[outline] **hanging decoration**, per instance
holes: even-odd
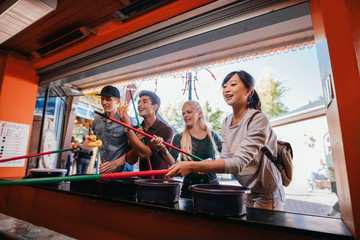
[[[192,100],[192,92],[193,90],[195,94],[197,99],[199,100],[199,97],[197,92],[196,83],[196,82],[200,83],[199,82],[197,75],[197,73],[204,69],[199,69],[201,70],[195,71],[195,75],[193,79],[192,76],[192,72],[186,72],[186,76],[185,77],[183,76],[186,80],[185,81],[185,85],[183,89],[182,88],[183,94],[184,95],[187,90],[189,93],[189,95],[188,100]],[[209,69],[205,69],[206,71],[210,73],[212,78],[216,81],[216,77],[214,75]]]
[[[212,62],[207,65],[194,66],[190,68],[186,68],[180,69],[176,72],[172,72],[162,73],[157,75],[153,75],[148,77],[143,77],[129,81],[123,81],[112,84],[118,87],[134,83],[145,81],[155,80],[156,82],[155,87],[156,85],[155,92],[157,89],[157,82],[158,78],[165,78],[178,75],[182,75],[189,72],[197,72],[203,70],[209,71],[209,69],[218,67],[224,65],[233,64],[243,62],[250,60],[262,58],[263,57],[272,56],[276,54],[288,53],[290,51],[303,50],[305,47],[310,48],[314,47],[315,41],[313,40],[305,42],[292,44],[292,45],[283,46],[267,50],[256,52],[245,53],[242,55]],[[94,88],[88,89],[82,91],[82,93],[88,93],[96,91],[100,91],[105,85]],[[189,83],[187,82],[184,84],[188,87],[190,87]],[[188,90],[187,88],[183,88],[184,91]],[[212,77],[215,78],[212,73]]]
[[[158,80],[156,77],[155,82],[155,88],[154,92],[156,93],[158,88]]]

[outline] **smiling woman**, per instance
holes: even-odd
[[[254,80],[251,75],[244,71],[230,72],[225,78],[222,84],[223,88],[223,96],[227,103],[233,108],[233,113],[225,119],[222,125],[222,147],[220,159],[213,161],[189,162],[182,162],[175,164],[167,175],[170,176],[184,176],[192,172],[219,173],[232,173],[243,187],[251,188],[251,192],[247,199],[247,207],[267,209],[282,210],[284,206],[285,196],[280,173],[272,162],[260,151],[265,145],[272,153],[276,153],[276,142],[277,138],[271,127],[269,120],[264,113],[256,114],[261,105],[259,98],[254,90]]]
[[[190,153],[190,155],[180,154],[181,161],[201,161],[204,159],[208,159],[205,161],[211,161],[214,159],[218,152],[221,152],[221,141],[219,135],[208,127],[205,120],[204,113],[199,103],[195,101],[188,101],[183,104],[182,113],[185,124],[185,128],[183,132],[176,134],[173,139],[172,143],[175,147],[180,148],[186,152]],[[181,190],[181,197],[186,198],[192,198],[192,191],[190,191],[189,187],[194,184],[219,184],[216,174],[212,173],[205,173],[205,174],[193,172],[188,174],[185,176]],[[171,148],[170,154],[165,154],[174,162],[178,160],[179,152]],[[162,143],[162,139],[160,138],[154,140],[157,147],[164,149],[165,147]],[[198,156],[197,158],[192,157],[192,154]]]

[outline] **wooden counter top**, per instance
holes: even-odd
[[[164,205],[147,204],[118,199],[113,199],[50,188],[33,186],[0,186],[0,212],[62,233],[75,238],[100,239],[115,239],[120,236],[131,239],[188,238],[236,238],[240,237],[262,239],[354,239],[341,219],[286,212],[255,209],[247,209],[247,216],[237,217],[220,217],[203,214],[193,211],[192,200],[180,198],[179,203]]]

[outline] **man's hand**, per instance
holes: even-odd
[[[146,135],[140,134],[142,133],[135,132],[135,133],[139,140],[140,138],[141,142],[145,136]],[[140,131],[144,131],[143,128],[139,128]]]
[[[80,151],[80,147],[79,149],[80,145],[77,141],[75,142],[72,144],[71,143],[69,147],[72,148],[76,148],[73,150],[70,151],[74,153],[75,153],[79,151]]]
[[[163,143],[164,140],[161,137],[154,135],[154,138],[151,139],[151,141],[154,145],[155,146],[160,148],[162,152],[165,152],[167,150],[165,145]]]
[[[100,173],[106,173],[114,171],[115,169],[123,164],[125,164],[125,162],[120,160],[122,159],[120,157],[119,159],[112,161],[108,161],[100,164],[99,169]]]
[[[119,117],[120,121],[128,125],[130,125],[130,118],[128,114],[127,113],[127,107],[123,107],[125,106],[122,107],[117,109],[117,113]]]

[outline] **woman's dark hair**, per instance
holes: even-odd
[[[158,112],[158,110],[160,107],[161,102],[159,97],[153,92],[146,90],[142,90],[141,92],[140,90],[139,97],[146,96],[148,96],[150,98],[152,105],[158,104],[158,108],[156,110],[156,115]]]
[[[244,85],[247,89],[252,88],[253,90],[251,94],[249,96],[247,102],[247,107],[249,108],[253,108],[259,110],[261,110],[261,102],[258,95],[255,90],[254,88],[255,84],[254,78],[248,73],[245,71],[242,70],[238,71],[234,71],[228,74],[224,79],[222,83],[222,87],[223,86],[233,77],[233,75],[237,74],[240,79],[243,83]]]

